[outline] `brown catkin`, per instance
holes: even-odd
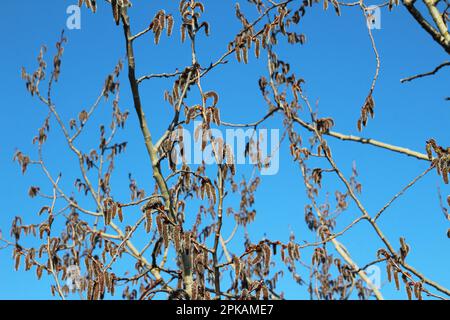
[[[20,266],[20,261],[21,257],[20,253],[16,253],[15,260],[15,269],[17,272]]]
[[[169,247],[169,225],[165,224],[164,223],[162,231],[163,230],[162,236],[165,249]]]
[[[154,40],[154,42],[156,45],[159,44],[161,33],[162,35],[162,30],[163,29],[159,28],[155,31]]]
[[[192,300],[197,300],[198,286],[195,280],[194,283],[192,285]]]
[[[151,231],[152,223],[152,217],[151,210],[146,210],[145,215],[146,213],[146,223],[145,227],[146,229],[146,233],[149,233]]]
[[[262,290],[263,298],[264,300],[268,300],[269,298],[269,291],[267,287],[265,286],[263,286],[261,290]]]
[[[181,236],[181,230],[180,226],[177,225],[174,229],[173,238],[176,251],[179,252],[181,251],[181,242],[180,244]]]
[[[186,28],[184,24],[182,24],[181,29],[181,37],[182,43],[184,43],[186,38]]]
[[[237,61],[240,62],[241,62],[241,56],[240,49],[237,45],[235,51]]]
[[[263,288],[259,287],[255,290],[255,298],[256,300],[260,300],[261,294],[261,289]]]
[[[258,263],[262,260],[263,256],[262,252],[259,248],[256,253],[257,253],[255,258],[250,262],[253,266],[254,265]]]
[[[171,36],[174,24],[174,20],[172,15],[167,15],[166,19],[167,21],[167,35],[170,36]]]
[[[256,58],[259,58],[260,56],[260,42],[259,38],[256,38],[255,43],[255,54]]]
[[[186,251],[190,250],[191,244],[191,234],[190,232],[186,232],[184,235],[184,248]]]
[[[386,270],[389,283],[390,282],[392,281],[392,277],[391,270],[392,267],[390,263],[388,262],[386,265]]]
[[[394,274],[393,272],[395,283],[397,291],[398,290],[400,289],[399,279],[398,275],[398,271],[396,270],[394,270]]]
[[[292,242],[289,242],[288,247],[288,251],[289,257],[293,260],[295,260],[294,251],[294,247]]]
[[[42,272],[43,268],[42,266],[38,266],[36,269],[36,273],[38,280],[40,280],[42,276]]]
[[[159,24],[162,30],[163,27],[164,28],[166,17],[165,12],[164,10],[160,10],[157,15],[157,16],[159,20]]]
[[[235,256],[234,258],[233,256],[233,261],[234,265],[235,273],[236,280],[238,280],[240,276],[241,270],[241,263],[239,258]]]
[[[244,46],[243,49],[243,59],[245,64],[248,64],[248,50],[246,46]]]
[[[94,283],[93,290],[93,300],[98,300],[99,298],[100,293],[99,291],[99,287],[97,283],[95,285]]]
[[[266,244],[265,243],[262,247],[264,254],[264,263],[267,269],[268,267],[269,269],[271,258],[271,252],[270,247]]]
[[[120,19],[119,10],[120,10],[118,2],[118,0],[112,0],[111,2],[113,13],[113,15],[116,25],[119,25]]]
[[[412,290],[411,288],[408,284],[405,286],[408,299],[408,300],[412,300]]]
[[[422,293],[421,295],[422,289],[422,284],[420,282],[416,282],[414,285],[414,292],[415,296],[418,300],[422,300]]]
[[[123,214],[122,207],[119,206],[118,213],[119,221],[122,222],[123,222]]]
[[[219,109],[215,108],[213,110],[213,120],[216,125],[220,126],[221,122],[220,117],[220,113]]]
[[[295,244],[294,247],[294,256],[295,260],[298,260],[296,261],[300,260],[300,246],[297,244]]]
[[[157,230],[158,228],[158,232],[162,237],[163,231],[164,233],[163,228],[163,223],[161,215],[158,215],[156,218]]]

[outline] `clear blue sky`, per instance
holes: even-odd
[[[48,111],[27,94],[19,73],[22,65],[31,71],[36,67],[36,57],[42,44],[48,45],[51,56],[61,30],[65,27],[67,6],[78,1],[5,1],[0,26],[1,41],[0,60],[1,66],[0,89],[2,116],[0,152],[0,229],[8,236],[13,216],[20,215],[28,222],[36,222],[36,214],[43,202],[28,199],[27,192],[30,185],[45,185],[41,176],[35,172],[22,176],[16,163],[11,162],[16,147],[31,155],[35,154],[31,142]],[[443,99],[448,95],[450,75],[446,69],[434,77],[400,85],[399,79],[420,72],[430,70],[448,58],[447,54],[425,34],[401,6],[390,12],[382,10],[382,29],[373,31],[381,57],[381,73],[374,96],[376,104],[376,119],[370,122],[362,135],[424,152],[426,140],[433,137],[442,145],[449,146],[448,124],[450,104]],[[309,10],[298,28],[307,36],[307,43],[302,46],[286,46],[280,58],[288,60],[298,75],[306,80],[305,91],[311,101],[319,100],[320,115],[334,117],[337,131],[358,135],[355,124],[375,70],[374,56],[359,8],[343,8],[342,17],[336,17],[333,10],[323,11],[320,4]],[[65,31],[69,40],[64,56],[61,80],[55,88],[55,100],[66,120],[74,116],[83,108],[90,106],[100,91],[106,75],[112,71],[117,60],[124,57],[123,36],[121,29],[115,26],[109,9],[100,1],[99,13],[94,15],[83,8],[81,30]],[[433,279],[450,288],[447,229],[450,225],[443,217],[438,205],[437,186],[447,195],[449,190],[433,171],[389,209],[381,220],[381,225],[393,244],[397,244],[399,236],[404,236],[413,249],[407,261]],[[304,227],[304,207],[307,202],[299,171],[290,158],[285,144],[281,154],[279,175],[264,177],[256,199],[257,219],[249,229],[253,240],[257,241],[266,235],[273,240],[288,241],[289,232],[294,231],[298,240],[313,240],[314,236]],[[399,190],[427,167],[428,163],[367,146],[330,140],[338,165],[349,175],[352,161],[356,161],[363,187],[362,201],[372,214],[380,208]],[[252,56],[248,65],[237,64],[234,59],[206,77],[203,86],[220,92],[221,119],[228,122],[256,121],[265,113],[266,107],[259,93],[257,79],[266,73],[264,59],[258,61]],[[207,0],[204,18],[210,22],[212,35],[199,41],[199,59],[206,65],[215,60],[224,52],[239,26],[234,15],[234,1]],[[162,37],[160,45],[156,48],[150,36],[137,42],[138,75],[173,71],[191,63],[187,43],[180,47],[177,28],[173,38]],[[51,278],[36,279],[34,272],[14,271],[11,250],[0,250],[0,298],[49,298]],[[127,172],[133,172],[141,186],[151,186],[147,160],[133,112],[128,127],[120,138],[129,141],[128,153],[117,164],[116,188],[128,198]],[[150,125],[156,136],[161,133],[170,117],[169,107],[163,100],[163,91],[171,87],[170,82],[157,80],[142,86],[143,99]],[[381,245],[364,224],[341,239],[360,266],[375,259],[375,252]],[[65,147],[54,124],[46,153],[54,173],[65,172],[67,186],[72,185],[75,163],[59,152]],[[147,1],[145,5],[136,3],[132,15],[136,32],[144,28],[162,4],[168,12],[177,14],[178,1]],[[295,286],[287,273],[282,285],[288,297],[306,297],[306,287]],[[122,77],[121,108],[132,108],[129,90]],[[337,230],[353,219],[358,212],[351,208],[339,221]],[[387,298],[400,297],[389,284],[381,289]],[[104,104],[95,121],[100,121],[109,114],[108,104]],[[267,128],[280,127],[282,119],[278,116],[267,122]],[[342,186],[329,185],[330,193]],[[83,144],[89,145],[89,139],[82,139]],[[238,241],[235,248],[243,250]],[[382,282],[387,282],[384,272]],[[248,174],[248,168],[240,172]]]

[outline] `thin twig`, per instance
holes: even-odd
[[[416,79],[425,77],[430,76],[435,74],[441,69],[447,66],[450,66],[450,61],[446,61],[438,66],[433,70],[432,71],[420,74],[401,79],[400,82],[403,83],[411,81]]]

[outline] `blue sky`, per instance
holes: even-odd
[[[27,192],[30,185],[45,185],[41,175],[35,171],[23,176],[12,158],[17,148],[31,155],[35,154],[31,142],[47,113],[44,107],[28,95],[20,75],[21,66],[34,70],[40,45],[47,44],[50,58],[54,53],[54,45],[67,20],[66,7],[77,1],[8,1],[3,6],[6,13],[0,21],[0,32],[2,37],[0,91],[3,108],[0,150],[0,229],[7,236],[13,216],[20,215],[27,221],[36,222],[36,213],[43,203],[28,199]],[[449,57],[416,23],[402,6],[390,12],[383,8],[380,30],[373,31],[381,59],[381,74],[375,91],[376,115],[361,135],[424,152],[426,140],[433,137],[443,146],[450,145],[448,133],[449,105],[444,99],[448,95],[449,73],[444,69],[437,75],[401,85],[399,79],[416,73],[431,70]],[[306,79],[305,92],[312,101],[319,101],[320,115],[334,117],[337,131],[357,135],[356,123],[375,70],[374,56],[362,15],[359,8],[343,8],[342,17],[336,17],[333,10],[323,11],[320,4],[309,10],[298,28],[308,38],[304,46],[280,45],[280,58],[288,60],[298,76]],[[102,3],[96,16],[83,8],[81,30],[65,30],[68,41],[63,60],[62,76],[55,90],[55,100],[66,120],[91,105],[100,92],[105,78],[124,55],[123,36],[121,29],[115,26],[109,9]],[[394,245],[402,235],[413,248],[407,261],[432,279],[450,287],[447,229],[450,225],[443,217],[438,204],[437,189],[439,185],[445,197],[449,189],[433,171],[392,206],[379,223]],[[297,240],[313,240],[315,236],[306,230],[303,215],[307,202],[298,167],[290,160],[288,145],[284,144],[280,156],[280,170],[277,175],[264,177],[256,196],[257,219],[248,230],[255,242],[266,236],[275,240],[288,241],[290,231],[295,232]],[[352,162],[356,162],[363,187],[362,201],[372,215],[396,193],[426,168],[428,163],[368,146],[330,140],[337,162],[346,174],[350,174]],[[264,59],[257,60],[252,56],[248,65],[238,64],[232,57],[227,65],[220,66],[203,80],[203,87],[220,93],[221,117],[225,122],[254,122],[266,113],[266,107],[258,89],[258,78],[266,73]],[[178,28],[170,39],[163,35],[159,46],[155,46],[150,35],[136,42],[138,75],[174,71],[191,63],[188,44],[180,45]],[[204,19],[210,22],[212,36],[199,39],[199,60],[206,65],[220,57],[239,28],[234,15],[234,1],[207,1]],[[133,112],[130,121],[119,139],[130,141],[127,153],[117,164],[116,189],[128,196],[128,172],[132,172],[141,186],[151,190],[152,184],[146,155]],[[10,249],[0,251],[0,298],[50,298],[50,276],[38,281],[33,272],[13,271]],[[169,106],[163,99],[163,91],[172,87],[169,81],[157,80],[142,85],[142,96],[150,127],[156,136],[162,133],[171,116]],[[382,246],[363,223],[341,239],[357,263],[362,265],[375,259],[375,251]],[[54,173],[63,172],[69,187],[77,174],[73,169],[76,164],[73,159],[60,154],[65,146],[57,128],[54,124],[45,151]],[[178,1],[147,1],[135,5],[133,17],[136,32],[144,28],[162,4],[167,12],[177,14]],[[289,274],[282,283],[287,297],[307,297],[305,288],[291,283]],[[133,110],[126,78],[122,76],[121,108]],[[92,128],[108,116],[110,103],[103,103]],[[356,216],[357,212],[352,208],[339,219],[338,230]],[[381,290],[388,299],[402,297],[387,283]],[[281,116],[275,116],[266,123],[267,128],[281,128]],[[87,147],[92,143],[92,136],[81,137],[80,144]],[[330,193],[339,187],[333,177],[328,185]],[[243,9],[252,16],[255,12],[244,5]],[[250,174],[247,167],[237,174]],[[243,250],[237,241],[234,248]]]

